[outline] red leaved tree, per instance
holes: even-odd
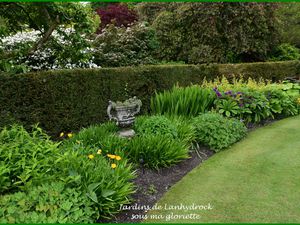
[[[101,20],[101,24],[99,29],[98,32],[102,32],[100,31],[108,24],[113,24],[118,27],[123,26],[127,27],[134,23],[138,18],[137,13],[133,10],[128,8],[128,6],[124,4],[116,3],[112,3],[105,7],[101,7],[96,10],[97,14],[99,15]]]

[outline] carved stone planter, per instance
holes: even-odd
[[[127,100],[123,102],[115,102],[109,101],[109,104],[107,109],[107,113],[109,117],[110,120],[115,120],[117,125],[122,129],[119,133],[120,136],[125,137],[131,137],[135,134],[134,130],[130,129],[129,129],[134,123],[135,119],[135,115],[140,112],[140,109],[142,105],[141,101],[135,97],[132,98]]]

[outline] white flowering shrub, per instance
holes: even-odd
[[[0,44],[0,51],[2,52],[3,58],[0,57],[0,71],[13,72],[17,73],[24,72],[42,70],[85,68],[96,68],[100,67],[93,61],[93,49],[90,47],[89,40],[75,33],[70,28],[61,33],[54,31],[50,40],[41,48],[29,54],[28,52],[41,36],[40,31],[35,31],[19,32],[14,35],[3,38]]]
[[[112,25],[107,26],[96,38],[93,44],[94,50],[94,61],[104,67],[130,66],[134,65],[145,64],[152,64],[156,63],[154,56],[154,52],[158,47],[158,43],[155,36],[155,31],[151,28],[142,23],[125,28],[126,27],[116,27]]]

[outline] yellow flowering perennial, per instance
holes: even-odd
[[[67,135],[70,139],[71,137],[72,139],[73,135],[72,133],[68,133]]]
[[[89,154],[88,157],[88,158],[92,160],[92,158],[93,160],[95,156],[93,154]]]
[[[118,166],[114,163],[112,165],[111,163],[111,168],[114,169]]]
[[[108,154],[107,153],[107,157],[112,158],[110,159],[115,159],[116,157],[116,155]]]
[[[64,133],[62,131],[59,136],[62,137],[64,136]]]
[[[97,152],[97,154],[102,154],[102,150],[100,148]]]
[[[116,158],[114,158],[118,161],[122,159],[121,158],[120,156],[116,156]]]

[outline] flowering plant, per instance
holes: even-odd
[[[86,68],[95,68],[100,67],[94,63],[93,50],[90,46],[90,41],[85,37],[75,33],[72,29],[68,28],[61,32],[53,32],[52,37],[43,47],[30,54],[27,54],[29,50],[40,37],[40,31],[33,31],[19,32],[14,35],[3,38],[0,44],[0,50],[7,53],[8,57],[4,57],[0,63],[0,70],[7,72],[23,72],[40,70],[59,69]],[[25,68],[22,70],[15,70],[20,64]]]

